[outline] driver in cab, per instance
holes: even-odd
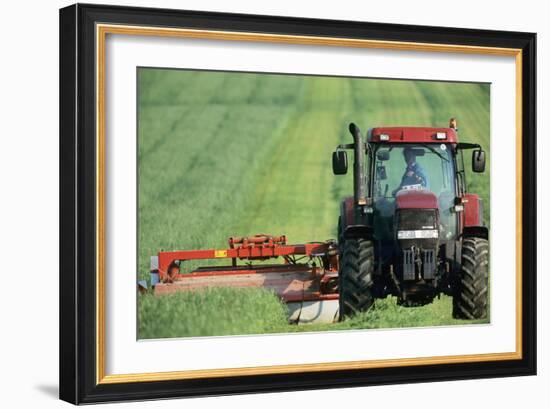
[[[425,173],[423,169],[416,161],[416,155],[413,148],[408,147],[403,150],[404,157],[406,164],[406,168],[404,173],[402,177],[400,185],[394,190],[393,189],[392,195],[395,196],[397,192],[407,186],[420,185],[418,186],[427,187],[428,183]]]

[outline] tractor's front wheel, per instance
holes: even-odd
[[[353,315],[359,312],[366,311],[372,306],[374,299],[372,291],[373,285],[374,259],[374,249],[372,240],[358,239],[344,240],[340,263],[339,302],[340,320]]]
[[[479,238],[464,238],[462,246],[462,264],[460,274],[456,283],[453,299],[453,317],[460,319],[480,319],[487,317],[488,292],[489,242],[485,239]]]

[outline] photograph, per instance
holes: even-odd
[[[490,241],[491,83],[484,83],[165,68],[136,66],[137,132],[137,338],[144,339],[403,328],[491,324]]]

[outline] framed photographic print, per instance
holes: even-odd
[[[60,398],[76,404],[97,402],[324,388],[536,374],[535,34],[527,33],[123,7],[75,5],[60,10],[60,155],[61,161]]]

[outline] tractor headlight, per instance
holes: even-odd
[[[432,230],[398,230],[397,235],[398,239],[438,239],[438,230],[434,229]]]

